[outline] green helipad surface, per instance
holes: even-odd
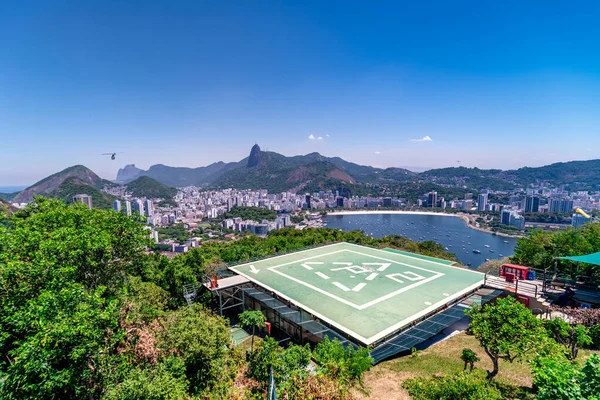
[[[424,259],[410,253],[399,253],[375,249],[347,243],[339,243],[266,259],[229,268],[293,303],[363,343],[368,345],[406,326],[414,320],[483,285],[484,275],[478,272],[447,265],[447,261],[428,258]]]

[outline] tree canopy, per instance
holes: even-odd
[[[250,220],[260,222],[264,219],[271,221],[276,219],[277,215],[276,211],[260,207],[235,206],[231,208],[231,210],[222,215],[223,218],[241,218],[244,220]]]
[[[541,322],[524,306],[511,297],[497,299],[496,304],[487,304],[483,306],[474,306],[465,313],[471,317],[471,331],[479,341],[484,350],[491,360],[493,365],[492,371],[488,371],[488,379],[493,379],[498,373],[500,359],[512,362],[543,343],[547,335]]]

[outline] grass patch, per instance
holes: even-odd
[[[475,337],[462,333],[418,353],[418,356],[406,356],[381,363],[373,368],[365,378],[366,383],[371,389],[371,399],[406,399],[410,398],[405,390],[401,388],[402,383],[407,379],[418,376],[425,377],[458,373],[463,370],[464,363],[460,359],[463,348],[470,348],[478,354],[481,360],[475,364],[477,369],[472,373],[485,374],[486,369],[491,367],[491,362]],[[535,397],[531,392],[532,377],[529,365],[525,362],[508,363],[501,360],[499,374],[495,381],[499,389],[507,399],[534,399]],[[379,378],[384,375],[387,381],[391,379],[395,381],[394,385],[386,385],[386,391],[379,390],[377,386],[385,383]]]
[[[365,381],[370,391],[370,396],[365,396],[355,393],[357,399],[393,400],[398,399],[410,399],[409,395],[401,386],[404,381],[417,376],[424,377],[439,376],[456,373],[463,370],[464,363],[460,359],[463,348],[469,348],[476,352],[481,360],[475,364],[476,368],[472,373],[484,374],[487,369],[492,367],[491,362],[474,336],[461,333],[418,353],[418,356],[406,356],[381,363],[371,369],[365,376]],[[496,386],[506,399],[536,399],[531,389],[532,381],[531,369],[527,361],[516,361],[512,363],[500,360],[499,374],[494,381]],[[580,350],[580,359],[585,359],[592,353],[598,353],[598,351]]]

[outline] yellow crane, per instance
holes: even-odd
[[[592,218],[580,208],[576,208],[575,211],[577,213],[583,216],[588,219]]]

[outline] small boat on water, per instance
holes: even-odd
[[[494,250],[493,249],[489,249],[490,254],[491,253],[494,253]]]
[[[490,246],[491,245],[486,245],[488,244],[484,245],[484,247],[489,248]]]
[[[503,257],[503,254],[499,254],[499,257]]]
[[[504,240],[504,243],[510,243],[506,240]]]
[[[471,242],[468,242],[467,245],[471,245]]]
[[[488,258],[485,259],[486,262],[491,260]]]
[[[445,247],[445,250],[448,251],[450,249],[447,247]]]
[[[477,254],[481,254],[481,251],[479,250],[475,250],[477,249],[473,250],[473,253]]]

